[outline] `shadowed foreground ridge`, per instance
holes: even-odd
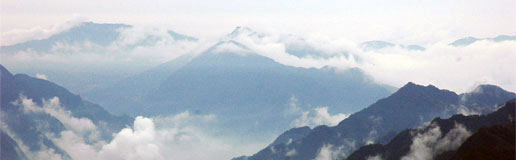
[[[438,126],[441,133],[440,138],[442,138],[459,124],[464,126],[466,129],[474,134],[470,137],[458,148],[443,152],[434,156],[433,159],[441,160],[478,159],[506,159],[508,156],[514,158],[514,130],[515,100],[514,99],[505,103],[501,108],[494,112],[487,115],[475,115],[469,116],[455,115],[448,119],[443,119],[437,118],[432,121],[430,125],[423,129],[411,129],[400,132],[394,139],[385,145],[379,144],[367,145],[352,153],[346,160],[363,160],[371,157],[378,156],[385,160],[397,160],[401,159],[409,153],[413,144],[413,140],[417,135],[421,135]]]

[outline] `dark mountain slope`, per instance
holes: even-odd
[[[503,105],[503,107],[496,111],[487,115],[475,115],[469,116],[459,115],[455,115],[448,119],[443,119],[437,118],[432,121],[430,125],[423,129],[412,129],[406,130],[400,133],[391,141],[385,145],[379,144],[369,145],[365,146],[354,152],[346,159],[348,160],[361,160],[380,155],[383,160],[399,160],[410,152],[414,137],[428,132],[438,126],[441,134],[438,140],[442,138],[446,135],[459,124],[463,125],[468,131],[474,132],[483,127],[487,127],[495,125],[500,125],[508,123],[514,120],[515,108],[515,101],[512,100]],[[445,152],[434,157],[438,159],[447,159],[454,152]]]
[[[465,141],[461,146],[453,155],[449,160],[487,160],[485,159],[494,160],[504,160],[513,159],[516,157],[515,138],[516,137],[515,130],[516,130],[514,120],[512,123],[508,123],[504,125],[497,125],[490,127],[480,129],[474,134]]]

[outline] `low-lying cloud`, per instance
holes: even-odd
[[[320,150],[317,156],[316,156],[315,160],[328,160],[341,159],[345,157],[344,146],[336,146],[329,144],[325,144]]]
[[[345,114],[341,113],[333,115],[331,115],[328,111],[328,107],[324,106],[326,107],[320,107],[314,108],[312,112],[308,111],[304,111],[299,118],[295,119],[292,123],[293,126],[297,127],[308,126],[313,127],[321,125],[334,126],[336,125],[343,120],[349,117],[349,114]]]
[[[291,122],[291,126],[296,127],[301,127],[305,126],[314,127],[321,125],[334,126],[343,120],[349,117],[351,115],[342,113],[332,114],[328,112],[329,107],[325,106],[317,107],[309,110],[305,110],[301,103],[299,105],[299,100],[293,95],[289,100],[284,112],[287,117],[292,117],[296,118]]]
[[[436,156],[447,151],[455,150],[461,146],[462,144],[472,133],[466,129],[463,125],[459,124],[455,124],[455,128],[452,129],[445,135],[443,137],[439,126],[434,126],[426,132],[419,134],[412,139],[412,143],[409,153],[401,158],[403,160],[411,160],[432,159]]]
[[[139,116],[135,118],[134,125],[129,126],[114,134],[114,138],[109,142],[96,138],[90,138],[91,133],[85,131],[94,131],[98,128],[87,118],[72,117],[71,112],[64,109],[59,102],[59,98],[55,97],[48,100],[43,100],[43,105],[39,106],[30,99],[20,95],[20,99],[13,103],[21,107],[25,114],[47,114],[59,120],[67,128],[58,135],[50,133],[44,133],[50,139],[60,148],[67,152],[72,159],[80,160],[83,159],[129,160],[146,159],[169,159],[173,157],[175,159],[194,160],[201,159],[229,159],[244,154],[249,154],[263,146],[255,144],[240,144],[231,142],[230,137],[212,136],[210,130],[210,126],[217,122],[217,117],[211,114],[205,115],[192,114],[187,111],[178,114],[165,117],[156,117],[152,118]],[[54,149],[41,144],[43,148],[39,151],[34,153],[21,143],[18,143],[26,154],[35,159],[67,159],[62,155],[56,154]],[[8,126],[1,128],[7,130]],[[17,135],[11,135],[13,138]]]

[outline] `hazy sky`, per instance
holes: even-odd
[[[307,67],[335,66],[360,67],[380,82],[400,87],[408,81],[424,84],[431,84],[461,92],[469,90],[478,83],[492,83],[513,91],[516,86],[514,74],[516,70],[513,62],[515,42],[508,42],[496,44],[488,42],[477,43],[468,47],[455,48],[447,45],[457,39],[469,36],[480,38],[488,38],[500,35],[516,35],[516,0],[499,0],[495,1],[477,0],[461,0],[457,1],[439,0],[350,1],[308,0],[263,0],[259,1],[225,0],[211,1],[207,0],[173,1],[158,0],[148,1],[114,0],[108,1],[86,0],[67,1],[63,0],[2,0],[0,13],[1,29],[0,45],[14,44],[32,39],[42,39],[84,21],[92,21],[98,23],[124,23],[143,27],[142,33],[152,27],[167,28],[177,32],[201,38],[205,42],[215,42],[238,26],[247,26],[258,32],[273,35],[292,34],[306,39],[313,45],[330,52],[343,51],[353,51],[369,62],[356,66],[354,62],[340,59],[319,60],[315,59],[300,59],[286,54],[280,44],[272,38],[261,40],[243,39],[243,43],[261,53],[281,63],[288,65]],[[110,54],[108,58],[99,55],[79,54],[86,57],[67,54],[62,55],[56,54],[42,57],[18,55],[3,62],[5,64],[24,64],[33,59],[37,62],[62,60],[78,66],[86,59],[91,59],[95,64],[101,60],[133,59],[142,64],[142,56],[152,61],[146,53],[155,53],[159,62],[165,62],[181,54],[190,52],[190,48],[203,48],[195,45],[188,47],[181,45],[162,45],[139,51],[122,56]],[[417,44],[427,48],[423,55],[396,49],[384,51],[394,54],[362,54],[355,46],[362,41],[381,40],[399,44]],[[205,48],[214,43],[199,43]],[[188,48],[186,51],[176,52],[177,48]],[[118,63],[106,62],[118,67]],[[169,50],[175,50],[174,54],[169,54]]]
[[[255,1],[233,0],[186,0],[153,0],[149,1],[119,0],[102,1],[98,0],[44,0],[1,0],[1,24],[2,38],[5,42],[8,37],[14,35],[7,33],[41,30],[75,19],[84,19],[96,22],[121,23],[140,25],[164,25],[180,32],[199,37],[216,37],[228,33],[235,27],[241,25],[248,26],[261,31],[334,37],[346,37],[351,40],[362,41],[376,39],[405,43],[425,44],[445,39],[457,39],[465,36],[490,37],[500,34],[516,34],[516,0],[499,0],[495,1],[477,0],[460,0],[456,1],[442,0],[403,0],[385,1],[381,0],[369,1],[357,0],[353,1],[345,0],[340,1],[318,0],[263,0]]]

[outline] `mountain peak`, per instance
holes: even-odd
[[[475,89],[468,93],[471,94],[480,94],[484,95],[499,96],[505,94],[510,94],[514,95],[514,93],[509,92],[495,85],[487,84],[480,84],[482,85],[478,85]]]
[[[436,93],[441,91],[445,91],[450,92],[452,91],[443,90],[440,90],[440,89],[432,85],[429,85],[425,86],[416,84],[412,82],[408,82],[407,84],[402,87],[395,93],[393,95],[407,95],[415,96],[413,95],[431,94]]]
[[[252,36],[256,36],[255,35],[261,38],[261,37],[265,37],[265,35],[261,33],[259,33],[255,31],[248,27],[244,26],[237,26],[231,33],[226,36],[229,38],[234,38],[238,37],[242,35]]]

